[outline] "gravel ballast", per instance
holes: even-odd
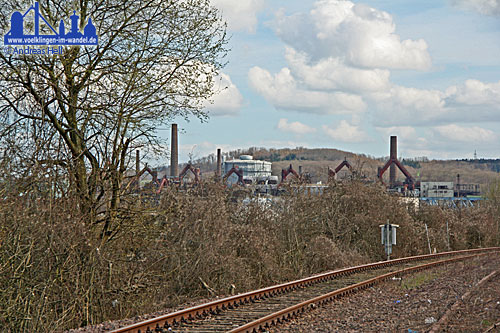
[[[305,313],[287,323],[272,328],[270,332],[372,332],[376,331],[413,332],[425,332],[435,327],[448,310],[454,308],[448,314],[448,320],[439,328],[438,332],[482,332],[488,329],[492,332],[500,332],[500,329],[491,327],[500,321],[500,274],[495,275],[480,286],[476,286],[481,279],[500,269],[500,254],[492,254],[469,260],[451,264],[405,276],[401,279],[390,280],[374,287],[335,301],[327,305]],[[171,312],[178,309],[171,308],[155,313],[68,331],[74,333],[94,333],[107,332],[114,329]],[[184,304],[183,308],[196,305],[210,300],[200,300]],[[470,296],[462,301],[462,296],[469,292]]]
[[[367,332],[371,331],[422,332],[430,330],[451,307],[470,290],[470,297],[461,302],[456,312],[450,313],[448,323],[438,331],[447,332],[483,332],[500,320],[500,274],[495,275],[480,287],[475,287],[479,281],[500,268],[500,254],[493,254],[428,270],[403,277],[401,280],[391,280],[346,298],[338,300],[328,305],[306,313],[287,323],[274,328],[271,332]],[[500,332],[500,329],[493,328],[490,332]]]

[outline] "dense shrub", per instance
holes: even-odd
[[[248,193],[206,183],[194,189],[182,191],[176,188],[166,188],[160,196],[142,194],[123,202],[124,208],[119,223],[109,237],[103,238],[96,227],[90,224],[71,198],[60,198],[20,196],[3,190],[0,205],[0,325],[3,331],[47,332],[98,323],[106,320],[131,316],[182,303],[189,299],[228,293],[232,285],[240,292],[345,266],[385,259],[385,254],[380,242],[379,224],[389,222],[399,224],[398,243],[394,248],[394,257],[428,253],[428,241],[424,225],[428,225],[430,246],[439,251],[494,245],[498,243],[496,208],[489,203],[474,209],[450,210],[437,207],[409,207],[395,197],[390,196],[379,186],[354,182],[329,186],[321,196],[309,194],[306,188],[289,187],[286,194],[272,200],[240,200]]]

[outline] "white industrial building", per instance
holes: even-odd
[[[252,155],[242,155],[237,159],[224,161],[223,166],[224,174],[226,174],[234,167],[239,169],[243,171],[243,177],[246,183],[250,183],[255,184],[259,178],[266,177],[266,178],[271,176],[271,171],[272,163],[270,162],[259,160],[254,160]],[[238,177],[233,173],[228,179],[228,184],[233,184],[238,181]]]
[[[454,182],[421,182],[420,193],[421,197],[436,198],[450,198],[454,197]]]

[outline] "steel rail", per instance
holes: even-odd
[[[443,253],[415,256],[368,264],[336,270],[289,282],[225,298],[178,311],[137,323],[114,330],[112,333],[138,333],[153,332],[156,328],[169,327],[188,320],[200,319],[209,314],[216,314],[224,310],[228,309],[257,300],[281,294],[322,282],[341,276],[345,276],[369,270],[387,267],[414,261],[438,258],[446,256],[454,255],[482,253],[496,251],[500,251],[500,247],[487,248],[444,252]]]
[[[229,331],[229,333],[252,332],[257,332],[261,329],[266,329],[272,326],[295,317],[309,308],[323,305],[329,302],[360,290],[366,289],[393,277],[399,276],[413,272],[423,270],[452,262],[464,260],[487,254],[488,253],[480,253],[456,258],[452,258],[430,263],[408,268],[401,270],[384,274],[347,287],[342,288],[306,301],[279,311]]]

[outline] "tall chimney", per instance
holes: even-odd
[[[178,177],[179,172],[178,171],[178,137],[177,124],[172,124],[171,141],[171,159],[170,172],[170,176],[174,177]]]
[[[390,139],[390,159],[393,160],[397,159],[397,136],[391,136]],[[391,163],[390,168],[390,184],[391,188],[395,184],[396,180],[396,165]]]
[[[221,175],[222,171],[221,172],[222,162],[221,150],[219,147],[217,150],[217,169],[216,174],[217,180],[219,180],[221,179]]]

